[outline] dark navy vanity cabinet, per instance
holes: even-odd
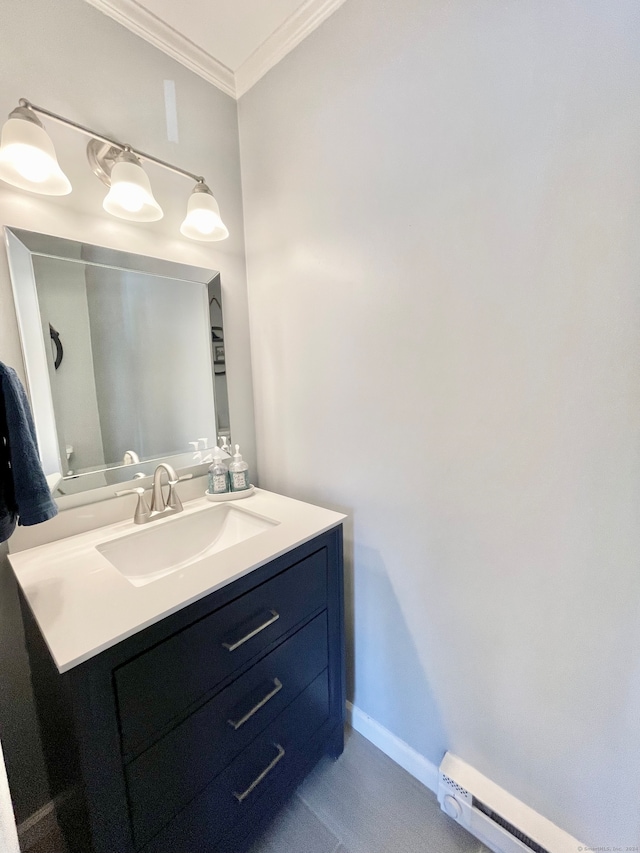
[[[287,553],[242,578],[167,617],[61,675],[57,671],[26,603],[23,608],[44,745],[54,793],[61,795],[60,821],[73,853],[242,853],[324,753],[336,757],[343,751],[344,677],[342,527],[338,526]]]

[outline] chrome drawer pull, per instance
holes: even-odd
[[[280,744],[274,743],[273,746],[278,750],[278,754],[260,774],[256,778],[244,792],[240,793],[234,792],[233,795],[241,804],[275,767],[284,756],[285,754],[285,750]]]
[[[223,642],[222,646],[231,652],[235,650],[279,619],[279,614],[274,610],[270,610],[268,611],[271,615],[269,619],[242,638],[234,643]]]
[[[243,725],[266,704],[271,699],[282,689],[283,685],[278,678],[274,678],[273,681],[274,686],[272,690],[265,695],[257,704],[240,719],[236,721],[230,719],[226,722],[236,730],[238,730]]]

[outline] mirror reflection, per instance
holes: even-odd
[[[10,264],[34,416],[45,472],[58,480],[58,493],[65,495],[150,475],[157,462],[164,459],[181,469],[204,463],[220,435],[230,435],[220,276],[215,272],[7,228]]]

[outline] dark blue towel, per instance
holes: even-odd
[[[34,425],[26,393],[15,371],[0,362],[0,543],[9,538],[14,530],[17,522],[24,526],[38,524],[55,516],[58,512],[57,507],[51,496],[40,462]]]

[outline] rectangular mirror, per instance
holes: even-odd
[[[169,461],[176,469],[201,472],[219,435],[230,435],[220,277],[216,271],[126,253],[31,232],[5,228],[7,250],[35,424],[44,469],[56,498],[83,494],[93,500],[87,493],[150,476],[159,461]]]

